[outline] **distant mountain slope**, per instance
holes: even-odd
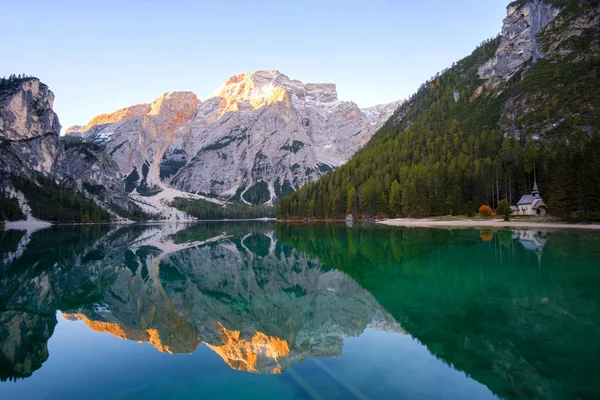
[[[280,201],[278,207],[278,217],[302,216],[331,217],[351,212],[364,215],[421,216],[474,212],[481,204],[496,205],[499,199],[507,198],[516,202],[521,194],[530,192],[536,170],[538,184],[552,214],[576,218],[600,218],[600,138],[597,133],[600,126],[600,32],[598,28],[600,9],[599,1],[533,0],[510,3],[501,36],[484,43],[469,56],[421,86],[416,94],[377,132],[372,140],[345,165]]]
[[[152,193],[167,185],[183,191],[212,195],[254,204],[270,203],[283,194],[287,194],[347,161],[373,134],[394,111],[400,103],[394,103],[361,110],[356,104],[338,100],[335,84],[307,84],[291,79],[277,71],[270,70],[237,75],[228,79],[214,96],[202,102],[191,92],[167,93],[151,103],[126,108],[113,113],[96,117],[85,127],[75,126],[68,129],[67,134],[79,135],[90,141],[102,145],[115,161],[123,174],[130,176],[131,189],[143,193]]]

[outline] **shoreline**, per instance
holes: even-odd
[[[536,228],[559,229],[573,229],[596,230],[600,230],[600,224],[581,224],[533,222],[529,222],[494,220],[464,220],[444,221],[428,219],[392,219],[388,220],[375,222],[382,225],[405,227],[446,228],[450,227],[477,228]]]
[[[447,221],[425,218],[421,219],[399,218],[400,219],[379,220],[373,222],[380,225],[403,227],[440,228],[533,228],[560,229],[600,230],[600,223],[586,224],[549,222],[504,221],[499,219],[487,220],[451,220]],[[278,220],[274,218],[259,218],[255,219],[230,219],[208,220],[168,220],[146,221],[117,221],[90,223],[51,223],[39,220],[26,220],[6,222],[0,230],[18,230],[35,231],[52,227],[65,226],[123,225],[135,225],[192,224],[196,223],[215,222],[277,222],[281,223],[292,222],[307,222],[294,220]],[[314,223],[344,223],[344,220],[330,220],[328,221],[308,221]],[[361,220],[356,220],[352,222],[366,222]]]
[[[6,221],[0,230],[6,231],[15,230],[25,231],[29,234],[33,233],[40,230],[46,229],[52,226],[52,224],[46,221],[30,218],[31,219],[16,221]]]
[[[259,218],[255,219],[229,219],[207,220],[193,220],[189,219],[183,220],[161,220],[139,221],[134,221],[126,220],[85,223],[79,223],[75,222],[67,223],[52,223],[47,221],[37,220],[30,220],[8,221],[4,223],[4,227],[0,225],[0,230],[8,231],[9,230],[21,230],[28,231],[32,230],[36,231],[53,227],[70,226],[83,226],[112,225],[147,225],[180,224],[192,224],[206,222],[250,222],[254,221],[263,222],[276,222],[276,218]]]

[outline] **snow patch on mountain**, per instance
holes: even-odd
[[[160,192],[152,196],[143,196],[134,192],[130,194],[131,199],[146,213],[160,215],[162,220],[175,221],[195,221],[197,219],[169,205],[176,198],[183,198],[191,200],[202,200],[225,206],[225,203],[219,200],[187,192],[183,192],[173,188],[162,186]]]

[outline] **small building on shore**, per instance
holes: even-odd
[[[516,215],[539,216],[547,216],[547,207],[542,199],[536,182],[534,182],[534,186],[531,194],[525,195],[521,198],[517,204],[518,209],[515,213]]]

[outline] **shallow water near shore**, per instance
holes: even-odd
[[[0,399],[189,399],[193,398],[320,399],[473,399],[600,398],[598,357],[600,345],[600,232],[527,230],[447,229],[406,228],[356,224],[351,228],[341,224],[283,224],[271,222],[222,222],[187,225],[74,226],[55,227],[35,232],[16,231],[0,232]]]

